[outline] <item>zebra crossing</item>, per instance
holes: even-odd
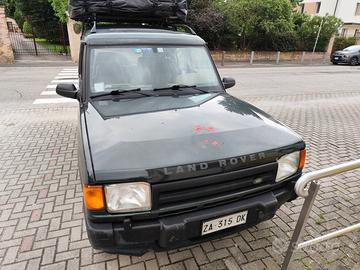
[[[40,97],[33,102],[34,105],[58,104],[65,103],[77,103],[77,100],[66,98],[59,96],[56,92],[56,88],[57,84],[62,83],[73,83],[77,88],[78,86],[78,69],[76,68],[65,68],[54,78],[48,86],[47,86],[45,91],[41,92]]]

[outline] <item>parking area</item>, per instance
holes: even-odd
[[[280,268],[287,245],[296,223],[303,201],[298,199],[281,207],[274,218],[249,229],[222,239],[167,252],[150,252],[141,257],[108,254],[92,249],[88,241],[83,220],[82,192],[77,167],[77,143],[76,139],[78,107],[76,103],[34,101],[43,99],[59,98],[43,91],[51,91],[51,83],[60,72],[73,75],[74,67],[0,67],[0,265],[1,270],[14,269],[127,269],[213,269],[274,270]],[[221,74],[234,77],[237,81],[237,86],[229,91],[233,95],[255,105],[284,123],[303,136],[307,144],[308,154],[305,170],[307,172],[355,159],[360,157],[360,67],[338,66],[258,67],[220,69]],[[360,170],[327,179],[323,182],[305,233],[306,240],[360,221]],[[291,269],[360,269],[360,232],[355,232],[296,253]]]

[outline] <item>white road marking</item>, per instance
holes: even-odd
[[[78,79],[65,79],[63,80],[55,80],[51,81],[52,84],[63,83],[78,83]]]
[[[56,76],[70,76],[68,75],[74,76],[78,76],[78,73],[76,72],[67,72],[69,73],[66,72],[64,73],[60,73]]]
[[[55,90],[57,86],[57,84],[62,83],[73,83],[77,88],[79,84],[78,75],[78,69],[76,68],[68,68],[63,70],[62,70],[46,88],[46,91],[41,92],[40,96],[45,98],[40,98],[35,100],[33,103],[34,105],[49,104],[73,103],[77,103],[77,100],[68,98],[61,97],[57,94]],[[47,95],[50,98],[46,98]]]
[[[77,80],[78,78],[78,76],[58,76],[54,78],[57,80],[61,80],[72,79]]]
[[[78,101],[74,99],[66,98],[53,98],[49,99],[37,99],[32,103],[36,105],[41,104],[50,104],[67,103],[77,103]]]
[[[57,85],[58,84],[53,84],[55,85],[49,85],[45,88],[48,89],[56,89]],[[78,83],[73,84],[78,88]]]
[[[43,95],[57,95],[56,91],[44,91],[40,94]]]

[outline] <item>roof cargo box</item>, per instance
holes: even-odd
[[[87,21],[92,20],[110,22],[127,22],[125,23],[140,22],[145,23],[150,22],[183,23],[186,21],[187,11],[187,0],[69,0],[69,12],[70,18],[79,21]]]

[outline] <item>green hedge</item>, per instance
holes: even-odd
[[[22,29],[25,36],[25,37],[30,38],[33,36],[32,29],[31,30],[31,26],[26,20],[23,25],[23,28]]]
[[[333,47],[333,51],[343,50],[345,48],[356,44],[356,38],[354,37],[347,38],[343,37],[337,37],[335,40],[334,46]]]

